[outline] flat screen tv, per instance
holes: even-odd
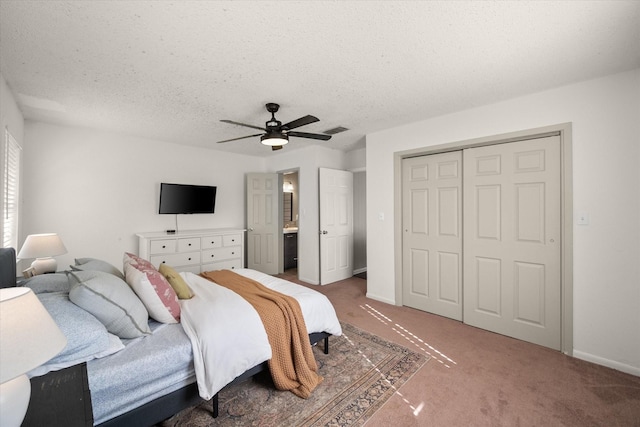
[[[165,183],[161,183],[160,191],[159,214],[209,214],[214,213],[215,209],[216,195],[217,187],[213,186],[191,185]]]

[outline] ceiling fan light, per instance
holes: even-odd
[[[269,132],[260,138],[263,145],[272,146],[282,146],[288,143],[288,136],[279,132]]]

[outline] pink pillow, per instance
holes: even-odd
[[[149,262],[131,254],[125,254],[125,261],[124,266],[125,280],[138,296],[145,306],[150,316],[157,321],[163,323],[178,323],[180,319],[180,307],[177,295],[165,277],[160,274]],[[126,261],[127,255],[131,257],[131,262]]]
[[[126,267],[127,264],[131,264],[137,267],[142,267],[140,268],[155,270],[155,268],[150,261],[139,257],[136,255],[126,252],[125,253],[123,259],[123,265]]]

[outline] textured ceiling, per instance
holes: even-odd
[[[381,129],[634,68],[640,67],[640,1],[531,1],[493,2],[309,1],[305,2],[135,1],[0,1],[0,69],[27,119],[87,127],[253,155],[273,155],[316,143],[345,151],[364,146],[365,134]],[[274,153],[260,144],[258,137],[218,145],[214,141],[258,133],[254,130],[220,122],[221,118],[262,126],[270,116],[263,107],[266,102],[277,102],[282,106],[276,117],[284,123],[310,113],[321,121],[297,130],[318,133],[341,125],[349,129],[326,142],[294,138],[284,150]]]

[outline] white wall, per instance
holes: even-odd
[[[8,128],[13,137],[22,145],[23,144],[24,122],[23,116],[17,105],[15,98],[4,77],[0,73],[0,126],[3,131],[2,140],[4,144],[4,129]]]
[[[280,172],[298,168],[299,190],[298,253],[298,275],[299,279],[311,284],[320,284],[319,219],[318,168],[345,169],[345,156],[341,151],[315,146],[290,151],[268,159],[268,172]]]
[[[280,155],[264,159],[90,130],[26,121],[25,128],[24,185],[23,230],[21,244],[29,233],[58,232],[68,249],[68,254],[57,258],[60,268],[67,266],[77,257],[96,257],[119,265],[124,251],[138,252],[136,233],[175,228],[175,215],[157,215],[160,181],[218,186],[216,212],[212,215],[178,215],[178,229],[245,227],[245,173],[250,172],[274,172],[299,169],[299,248],[300,260],[298,268],[300,279],[312,284],[319,284],[318,167],[345,169],[344,155],[341,151],[320,147],[291,150]]]
[[[501,134],[568,122],[573,123],[573,184],[574,212],[587,212],[590,216],[589,226],[574,225],[574,355],[640,376],[640,69],[633,71],[585,82],[431,119],[367,135],[367,210],[368,296],[385,301],[395,302],[394,239],[394,152]],[[384,222],[377,219],[380,212],[385,214]]]
[[[345,158],[345,169],[352,171],[364,171],[366,168],[366,148],[362,148],[360,149],[353,150],[344,154]]]
[[[8,129],[11,134],[20,145],[24,147],[24,121],[23,116],[17,105],[14,97],[3,76],[0,73],[0,129],[1,135],[0,142],[1,146],[0,151],[0,188],[4,188],[5,182],[5,160],[4,156],[5,150],[4,146],[5,142],[5,129]],[[0,212],[4,212],[4,200],[0,200]],[[3,235],[2,223],[0,223],[0,236]],[[18,227],[20,233],[21,225],[19,222]],[[16,252],[20,248],[15,248]]]
[[[114,134],[25,121],[24,181],[23,230],[22,242],[27,234],[43,232],[58,232],[69,250],[68,254],[57,258],[60,269],[68,266],[75,257],[97,257],[120,267],[123,252],[138,252],[136,233],[176,228],[176,215],[158,215],[159,182],[168,182],[217,186],[216,212],[212,214],[194,215],[178,215],[178,229],[245,227],[245,172],[261,172],[264,167],[263,160],[257,157],[245,156]]]

